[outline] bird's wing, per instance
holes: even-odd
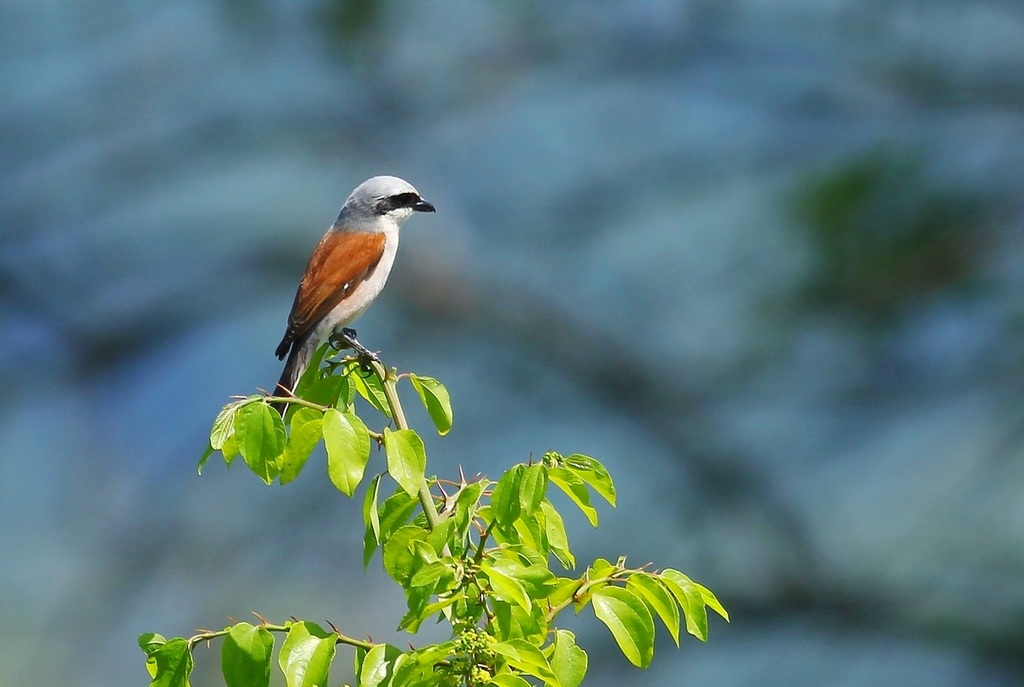
[[[384,233],[368,232],[346,232],[330,231],[322,239],[313,252],[305,273],[300,282],[289,317],[287,330],[276,352],[278,358],[283,358],[294,341],[303,336],[371,274],[383,255],[386,239]]]

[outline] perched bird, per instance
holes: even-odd
[[[287,329],[275,352],[279,359],[287,359],[276,390],[278,395],[292,392],[316,349],[326,340],[336,334],[349,344],[357,347],[352,330],[341,330],[365,311],[383,289],[393,265],[398,247],[400,225],[415,212],[435,212],[434,206],[423,199],[411,184],[394,176],[377,176],[364,181],[349,196],[336,219],[314,250],[298,287],[288,319]],[[285,405],[278,408],[283,414]]]

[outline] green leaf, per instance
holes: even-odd
[[[557,675],[560,687],[579,687],[587,671],[588,665],[588,657],[585,651],[576,644],[575,634],[566,630],[556,630],[550,664],[553,671]]]
[[[460,539],[466,536],[473,521],[477,514],[479,501],[487,485],[486,480],[481,480],[476,482],[462,485],[455,499],[454,512],[452,519],[455,523],[457,535]]]
[[[429,645],[421,649],[398,653],[394,658],[389,687],[433,687],[446,684],[438,681],[435,672],[435,666],[446,657],[452,653],[453,642],[448,642],[438,645]]]
[[[503,657],[508,665],[527,674],[538,678],[555,686],[560,687],[557,677],[553,671],[550,664],[538,648],[523,639],[513,639],[507,641],[494,643],[490,645],[491,650]]]
[[[543,609],[540,604],[534,604],[531,610],[527,610],[518,605],[495,599],[491,602],[494,614],[498,640],[522,639],[532,644],[537,645],[543,642],[546,636],[548,628]]]
[[[514,575],[524,586],[532,599],[543,599],[547,597],[553,588],[558,585],[558,579],[546,565],[532,564],[521,568]]]
[[[445,617],[450,619],[452,615],[446,610],[460,601],[464,601],[466,597],[465,591],[458,594],[443,596],[437,601],[424,605],[414,616],[412,611],[404,617],[400,623],[399,628],[413,633],[417,633],[421,622],[434,615],[445,611]],[[443,618],[439,616],[436,622],[441,622]]]
[[[486,568],[489,574],[496,573],[517,581],[522,587],[529,598],[538,600],[547,598],[552,588],[558,585],[557,577],[543,564],[534,563],[529,565],[525,565],[517,558],[507,558],[484,562],[481,567],[482,571]],[[513,599],[504,599],[510,601]]]
[[[645,603],[631,592],[620,587],[606,586],[594,592],[591,599],[596,616],[608,627],[623,653],[630,662],[641,668],[648,668],[653,657],[655,630],[652,617]]]
[[[287,687],[326,687],[330,666],[336,651],[337,633],[327,632],[313,622],[301,621],[291,625],[278,657],[279,665],[286,678]]]
[[[677,570],[671,569],[664,569],[658,576],[677,600],[684,614],[687,632],[702,641],[706,642],[708,637],[708,622],[707,613],[703,596],[697,586],[689,577]]]
[[[175,638],[168,641],[158,641],[163,638],[158,635],[143,635],[140,639],[140,644],[147,655],[147,668],[152,678],[150,687],[190,687],[189,678],[194,666],[194,660],[191,654],[187,640],[183,638]],[[142,646],[143,638],[147,638],[146,644]]]
[[[729,616],[727,611],[714,594],[708,589],[698,583],[694,582],[694,586],[698,589],[705,604],[725,620],[729,623]]]
[[[210,445],[214,450],[220,450],[223,446],[225,441],[231,437],[235,431],[235,419],[239,409],[244,402],[235,401],[224,406],[215,418],[209,437]]]
[[[644,573],[634,573],[627,579],[626,588],[634,593],[646,603],[649,609],[659,616],[669,631],[675,644],[679,646],[679,633],[680,623],[679,608],[673,596],[665,585],[657,576]]]
[[[327,453],[328,474],[334,486],[347,496],[352,497],[363,476],[370,454],[370,440],[368,432],[362,421],[354,414],[330,408],[323,415],[323,435]]]
[[[538,565],[547,566],[547,556],[526,546],[518,548],[502,551],[502,555],[506,558],[520,563],[527,566],[532,565]]]
[[[137,641],[140,648],[148,655],[166,643],[167,641],[165,637],[158,633],[147,632],[140,635]]]
[[[415,588],[420,587],[429,588],[432,593],[435,589],[437,584],[442,578],[449,577],[451,572],[450,568],[440,561],[434,561],[418,569],[413,575],[409,582],[409,588]]]
[[[481,571],[487,578],[495,595],[501,600],[515,604],[527,611],[531,609],[532,603],[523,584],[508,571],[509,566],[507,561],[497,561],[493,562],[485,561],[480,566]]]
[[[434,550],[439,557],[451,540],[451,534],[455,527],[455,523],[449,518],[444,518],[431,530],[428,536],[428,542]]]
[[[589,567],[589,572],[588,577],[592,580],[604,577],[607,577],[615,573],[619,569],[614,565],[612,564],[604,558],[597,558]]]
[[[409,523],[419,504],[418,497],[410,495],[398,485],[395,491],[381,506],[379,512],[381,527],[381,538],[382,542],[388,538],[399,528]]]
[[[266,483],[270,484],[279,472],[277,459],[284,449],[286,441],[285,428],[279,413],[263,402],[245,404],[238,412],[235,422],[235,433],[240,453],[250,469]]]
[[[331,379],[339,381],[338,387],[333,390],[333,395],[330,400],[332,401],[331,405],[341,410],[353,410],[355,400],[357,396],[355,385],[350,376],[344,375],[340,376],[333,376]]]
[[[426,464],[426,454],[424,445],[421,438],[411,429],[392,430],[385,427],[384,434],[384,446],[387,457],[388,471],[392,478],[411,496],[416,496],[420,488],[424,483]]]
[[[361,647],[355,647],[353,665],[353,675],[358,677],[361,673],[368,650]]]
[[[519,485],[519,497],[523,516],[533,514],[544,500],[548,479],[546,466],[540,464],[534,464],[523,468]]]
[[[329,344],[324,344],[316,349],[308,362],[307,366],[297,383],[294,390],[295,395],[304,399],[320,405],[332,405],[337,397],[341,386],[347,385],[348,381],[339,376],[330,376],[326,370],[321,367],[323,360],[330,350]],[[275,389],[275,395],[286,395],[281,389]]]
[[[515,465],[514,467],[506,471],[493,489],[491,497],[491,505],[493,516],[502,527],[508,527],[519,517],[522,510],[520,495],[520,483],[525,469],[524,465]]]
[[[295,393],[305,398],[306,397],[298,392],[305,390],[311,383],[322,375],[321,364],[331,348],[326,342],[316,348],[310,358],[305,369],[299,379],[295,387]],[[275,386],[275,393],[281,390]]]
[[[580,454],[573,454],[563,459],[562,465],[577,475],[614,507],[616,502],[616,491],[609,473],[600,462],[588,456]]]
[[[421,622],[443,611],[449,620],[453,619],[446,609],[469,598],[464,589],[452,594],[447,593],[458,585],[455,584],[456,570],[452,558],[429,561],[427,557],[421,557],[422,565],[413,576],[406,587],[407,604],[410,611],[400,620],[399,628],[412,633],[418,632]],[[438,601],[430,602],[436,594]],[[445,618],[438,616],[438,623]]]
[[[545,519],[543,513],[538,510],[529,514],[523,513],[513,524],[523,550],[533,550],[546,564],[547,557],[550,552],[545,525]]]
[[[584,482],[578,475],[566,468],[554,467],[548,469],[548,475],[549,481],[559,487],[580,509],[585,515],[593,527],[597,527],[598,523],[597,511],[590,504],[589,492]]]
[[[298,475],[304,466],[310,454],[322,437],[323,415],[317,410],[307,407],[298,407],[291,417],[289,434],[284,451],[281,456],[279,481],[283,485],[293,481]]]
[[[363,560],[364,570],[366,569],[373,554],[380,541],[381,528],[378,503],[379,489],[382,475],[378,474],[374,477],[366,491],[364,498],[362,512],[365,527],[364,536]]]
[[[221,453],[228,468],[238,454],[238,447],[237,436],[233,434],[232,436],[226,439],[221,449]]]
[[[384,644],[377,644],[367,652],[358,675],[360,687],[376,687],[385,683],[392,668],[392,664],[401,653],[397,648]]]
[[[491,536],[497,544],[504,546],[521,546],[522,544],[518,531],[513,527],[509,528],[498,526],[491,528]],[[495,522],[492,505],[481,505],[477,513],[487,526]]]
[[[557,584],[553,586],[548,595],[547,602],[550,607],[558,606],[567,601],[569,601],[580,588],[584,581],[568,578],[557,578]]]
[[[142,633],[138,639],[138,644],[147,656],[146,666],[151,678],[156,677],[157,667],[156,660],[151,656],[162,646],[168,641],[161,635],[157,633]]]
[[[432,420],[439,435],[444,436],[450,431],[453,423],[453,413],[449,394],[445,386],[433,378],[410,374],[409,378],[422,403]]]
[[[379,488],[382,476],[378,474],[372,480],[367,490],[363,506],[363,514],[364,522],[374,535],[375,541],[379,542],[381,527],[378,508]]]
[[[216,450],[208,443],[207,447],[201,456],[198,462],[197,467],[197,474],[201,475],[204,468],[209,459]]]
[[[565,569],[573,569],[575,565],[575,558],[569,548],[567,535],[563,519],[556,509],[555,509],[546,498],[541,504],[541,511],[544,516],[546,533],[550,550]]]
[[[392,496],[385,500],[379,509],[380,531],[380,540],[383,545],[396,531],[407,523],[419,504],[417,496],[411,496],[399,487]]]
[[[243,622],[232,627],[222,644],[221,661],[222,671],[227,687],[257,687],[269,685],[272,655],[274,644],[273,635],[265,628],[259,627]]]
[[[353,360],[346,363],[345,374],[352,382],[358,394],[371,405],[388,418],[392,417],[390,408],[381,381],[374,372],[367,373],[362,370],[360,361]]]
[[[489,684],[494,684],[500,687],[533,687],[529,682],[522,677],[518,675],[510,673],[500,673],[494,676],[493,676]]]
[[[382,560],[385,571],[397,582],[404,587],[408,587],[413,576],[424,562],[421,556],[423,550],[415,545],[420,543],[432,552],[432,548],[426,543],[428,532],[423,528],[413,525],[408,525],[400,528],[383,544]]]
[[[431,589],[424,587],[408,587],[406,591],[407,605],[409,610],[400,620],[398,625],[399,629],[413,634],[417,632],[422,622],[425,618],[426,614],[432,594]]]

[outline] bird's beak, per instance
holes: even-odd
[[[434,205],[425,200],[421,198],[413,204],[412,209],[417,212],[435,212],[435,208]]]

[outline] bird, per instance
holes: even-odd
[[[363,313],[380,294],[392,269],[398,248],[400,226],[414,213],[433,213],[436,209],[408,182],[395,176],[375,176],[361,183],[351,192],[334,223],[326,232],[314,250],[299,284],[288,318],[286,330],[275,352],[279,360],[287,358],[277,386],[277,393],[291,394],[318,347],[329,338],[337,337],[348,346],[362,353],[369,353],[355,339],[355,332],[346,327]],[[287,406],[282,404],[277,406],[283,416]]]

